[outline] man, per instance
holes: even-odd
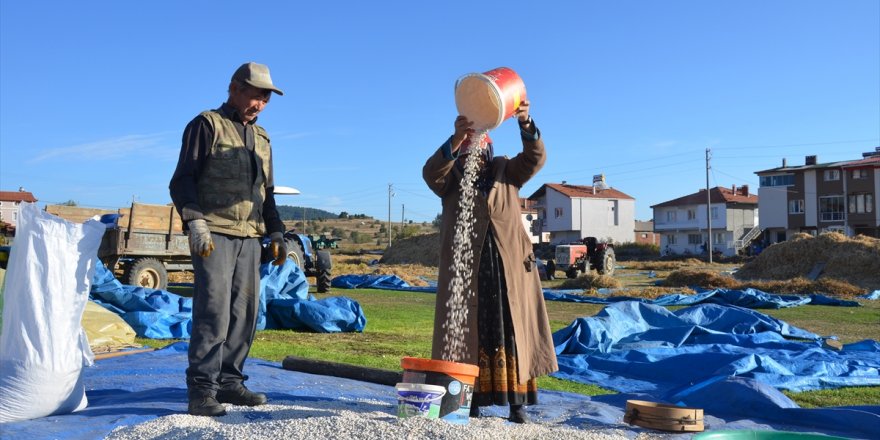
[[[267,66],[251,62],[242,65],[234,73],[228,88],[228,99],[219,109],[202,112],[188,124],[184,131],[179,161],[169,186],[171,197],[188,231],[195,278],[193,301],[193,325],[188,355],[189,365],[186,371],[189,415],[220,416],[227,414],[223,404],[255,406],[267,403],[266,395],[248,390],[243,383],[248,377],[241,372],[254,337],[259,303],[259,268],[262,236],[270,236],[270,249],[275,265],[283,264],[287,255],[282,224],[275,204],[271,145],[266,131],[256,123],[257,117],[269,102],[272,93],[284,95],[272,82]]]

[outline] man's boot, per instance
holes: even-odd
[[[242,384],[239,384],[234,387],[229,389],[222,389],[217,392],[217,400],[221,403],[228,403],[239,406],[258,406],[267,403],[267,398],[266,394],[253,392],[249,390]]]
[[[224,406],[218,402],[213,394],[206,392],[189,392],[188,411],[189,415],[202,416],[208,416],[213,417],[226,415],[226,410]]]

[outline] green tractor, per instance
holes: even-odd
[[[317,289],[318,293],[325,293],[329,291],[331,282],[331,255],[328,249],[337,247],[334,239],[323,238],[316,240],[311,236],[304,234],[298,234],[292,230],[283,234],[287,245],[288,256],[302,269],[306,276],[312,276],[316,278]]]
[[[329,249],[339,248],[336,243],[339,239],[327,237],[323,235],[318,236],[296,233],[293,229],[283,233],[288,252],[288,258],[292,259],[303,271],[306,276],[312,276],[316,278],[317,292],[324,293],[329,292],[331,281],[331,272],[332,264]],[[274,195],[297,195],[301,192],[294,188],[282,186],[275,186]],[[263,255],[263,261],[269,261],[269,256]]]

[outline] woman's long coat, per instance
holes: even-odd
[[[503,265],[518,356],[518,376],[521,382],[554,372],[558,369],[553,341],[532,245],[522,223],[519,196],[519,189],[540,170],[546,159],[543,141],[523,138],[523,151],[512,158],[497,157],[492,160],[495,176],[495,183],[486,197],[477,190],[474,200],[474,228],[472,270],[467,307],[466,353],[462,359],[453,360],[478,366],[477,309],[477,275],[481,252],[487,229],[492,228]],[[450,285],[453,275],[453,244],[460,195],[459,184],[463,176],[454,161],[445,158],[442,146],[427,161],[423,168],[423,177],[430,189],[442,199],[440,242],[440,262],[433,337],[432,358],[443,359],[445,330],[443,325],[447,319],[448,308],[446,304],[451,294]]]

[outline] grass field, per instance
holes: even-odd
[[[329,294],[315,294],[318,298],[329,296],[344,296],[358,301],[368,319],[364,333],[346,333],[324,334],[275,330],[258,331],[251,353],[252,357],[280,362],[288,355],[390,370],[400,370],[399,362],[402,357],[430,357],[435,295],[431,294],[367,289],[334,290]],[[880,340],[880,304],[876,301],[861,301],[863,307],[805,306],[779,310],[760,310],[790,324],[821,335],[836,335],[844,344],[865,339]],[[880,387],[861,387],[787,394],[803,407],[880,404]],[[592,316],[603,307],[599,305],[549,301],[547,307],[553,331],[566,326],[579,317]],[[539,388],[595,395],[613,392],[601,388],[548,377],[539,378]],[[625,269],[615,276],[627,280],[628,287],[645,286],[653,282],[646,274],[628,273]],[[142,344],[157,347],[166,345],[172,341],[139,339]],[[178,288],[176,293],[187,294]]]

